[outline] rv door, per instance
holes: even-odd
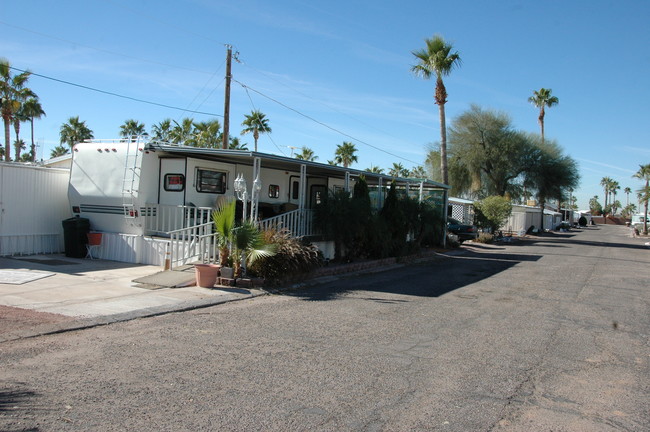
[[[160,176],[159,199],[159,204],[164,205],[184,205],[185,201],[186,187],[186,159],[170,158],[160,158]]]

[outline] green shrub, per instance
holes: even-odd
[[[263,257],[258,259],[248,267],[247,272],[252,275],[265,278],[268,283],[275,284],[286,281],[297,279],[301,276],[314,270],[322,265],[323,261],[322,253],[313,245],[300,239],[291,236],[287,230],[269,230],[263,232],[264,240],[268,243],[275,245],[275,255]]]
[[[490,228],[491,232],[496,232],[506,221],[512,212],[512,205],[509,200],[501,196],[491,196],[475,203],[475,224],[484,228]]]
[[[481,232],[478,237],[474,240],[474,242],[487,244],[489,243],[493,243],[494,241],[494,235],[489,233]]]

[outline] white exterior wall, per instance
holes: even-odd
[[[62,221],[71,216],[67,193],[69,170],[28,166],[17,164],[0,164],[0,255],[17,255],[62,252],[64,247]]]
[[[541,220],[541,209],[534,207],[513,205],[512,213],[504,225],[500,229],[503,231],[518,234],[524,233],[532,226],[539,229]]]

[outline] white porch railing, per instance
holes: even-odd
[[[195,226],[205,223],[211,222],[211,214],[213,209],[209,207],[178,206],[154,204],[147,204],[141,209],[142,215],[145,219],[145,232],[148,234],[156,234],[169,233],[173,231]]]
[[[217,234],[212,232],[213,222],[205,223],[185,228],[174,230],[168,233],[170,237],[169,251],[170,255],[170,269],[189,263],[199,261],[204,263],[209,262],[215,262],[218,258]]]
[[[287,212],[274,217],[269,218],[259,221],[259,227],[261,230],[272,229],[287,229],[293,237],[311,236],[319,233],[313,228],[313,210],[307,209],[297,210]]]

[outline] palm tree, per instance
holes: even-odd
[[[643,234],[646,235],[648,234],[648,228],[647,224],[648,214],[648,203],[650,200],[650,164],[640,165],[640,169],[632,177],[645,181],[645,186],[638,190],[640,202],[644,202],[644,223]]]
[[[237,150],[243,150],[247,151],[248,150],[247,143],[242,143],[238,137],[234,137],[230,136],[229,139],[229,144],[228,148],[230,149]]]
[[[120,127],[120,132],[119,134],[125,141],[129,140],[134,143],[138,137],[144,136],[148,136],[148,132],[147,134],[144,123],[141,123],[134,119],[128,119]]]
[[[607,216],[607,212],[608,198],[610,190],[610,186],[613,181],[610,177],[603,177],[601,180],[600,185],[604,188],[605,198],[603,209],[603,214],[605,217],[605,223],[607,223],[606,216]]]
[[[632,191],[630,187],[626,187],[624,188],[624,192],[626,195],[626,207],[629,206],[629,196]]]
[[[423,166],[418,165],[412,169],[411,170],[408,175],[409,177],[425,179],[427,178],[427,173]]]
[[[408,176],[408,172],[401,163],[393,163],[393,167],[389,169],[388,174],[389,175],[393,177],[404,177],[404,175],[406,171],[406,176]]]
[[[22,150],[26,149],[25,143],[20,137],[20,124],[28,120],[23,113],[23,103],[19,103],[19,108],[14,114],[13,123],[15,134],[14,148],[15,154],[14,161],[21,161],[21,154]]]
[[[527,99],[540,110],[539,112],[538,121],[540,125],[541,131],[541,136],[542,144],[544,141],[544,126],[545,108],[551,108],[559,103],[559,99],[555,96],[551,96],[552,90],[550,89],[541,88],[539,91],[534,91],[533,95]]]
[[[258,145],[257,145],[260,133],[271,133],[272,131],[268,123],[269,121],[261,111],[257,110],[253,110],[250,115],[245,115],[245,119],[242,123],[242,126],[246,126],[245,127],[240,134],[243,135],[248,133],[252,133],[254,138],[254,151],[257,152],[258,150]]]
[[[30,146],[31,161],[35,161],[36,157],[36,148],[34,138],[34,119],[40,119],[41,117],[46,115],[37,97],[31,97],[25,101],[21,108],[22,115],[27,118],[30,123],[31,129],[31,148]]]
[[[365,169],[364,171],[370,172],[373,173],[382,174],[384,173],[384,169],[373,165],[369,166],[371,167]]]
[[[14,145],[15,153],[15,157],[14,161],[20,161],[21,159],[20,155],[22,150],[26,149],[26,146],[24,140],[20,139],[16,139],[13,144]]]
[[[62,156],[69,153],[69,149],[62,145],[58,145],[60,146],[57,146],[52,150],[50,154],[50,158],[56,158],[54,157]]]
[[[173,121],[174,125],[171,130],[169,134],[170,139],[172,143],[177,144],[188,145],[192,145],[193,139],[194,130],[194,126],[193,119],[189,118],[183,118],[179,124],[176,120]]]
[[[87,127],[84,121],[80,121],[78,116],[68,118],[68,122],[63,124],[60,129],[60,144],[67,144],[71,148],[76,144],[94,138],[92,130]]]
[[[5,59],[0,59],[0,113],[4,122],[5,142],[5,160],[10,162],[11,147],[10,126],[14,120],[14,116],[19,109],[22,103],[29,97],[35,97],[35,95],[30,89],[25,86],[32,72],[26,71],[16,75],[12,75],[10,63]]]
[[[304,145],[301,149],[301,153],[295,155],[295,158],[301,160],[311,161],[315,161],[319,157],[315,155],[313,150],[305,146]]]
[[[358,157],[355,154],[357,150],[355,146],[350,142],[346,142],[344,141],[341,145],[337,145],[334,161],[337,164],[342,164],[345,168],[349,167],[352,163],[356,163],[358,161]]]
[[[152,126],[151,134],[151,138],[154,140],[164,142],[171,142],[171,133],[172,129],[171,124],[171,119],[165,119],[159,123]]]
[[[440,145],[441,157],[441,171],[443,182],[448,185],[447,151],[446,132],[445,110],[444,106],[447,101],[447,92],[442,78],[449,75],[454,68],[460,66],[461,60],[458,52],[452,52],[453,46],[449,43],[445,42],[441,36],[437,35],[430,39],[425,39],[426,48],[411,52],[419,62],[410,69],[417,75],[427,79],[434,75],[436,76],[435,102],[439,107],[441,141]]]
[[[222,134],[219,133],[221,126],[220,122],[215,119],[210,121],[194,123],[194,136],[195,134],[194,144],[196,147],[209,148],[219,148],[222,141]]]
[[[616,214],[616,209],[621,206],[619,202],[619,206],[615,206],[617,191],[618,190],[620,190],[620,186],[618,182],[616,181],[612,181],[610,185],[610,192],[612,195],[611,204],[614,210],[612,214]]]

